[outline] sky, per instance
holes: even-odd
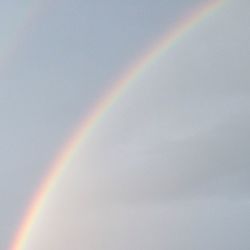
[[[250,5],[248,0],[228,0],[219,10],[209,16],[181,38],[175,46],[160,57],[137,79],[106,113],[86,142],[82,144],[59,181],[34,226],[24,250],[45,250],[88,249],[95,250],[132,249],[172,249],[177,250],[188,249],[246,249],[250,248],[249,233],[250,229],[249,170],[250,109],[249,86],[250,44],[249,13]],[[0,195],[1,199],[0,222],[0,249],[7,250],[32,197],[48,170],[50,164],[76,128],[103,94],[136,59],[141,57],[165,34],[171,30],[182,15],[191,11],[198,4],[208,2],[203,0],[151,1],[147,0],[129,1],[52,1],[12,1],[0,4],[1,19],[0,28],[2,35],[0,39],[0,106],[2,117],[0,125],[1,142]]]

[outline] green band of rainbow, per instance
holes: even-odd
[[[225,2],[222,0],[212,0],[198,7],[188,15],[182,18],[172,30],[173,31],[167,33],[151,50],[128,70],[111,88],[107,93],[95,106],[90,114],[80,125],[79,129],[75,132],[61,152],[59,154],[49,169],[49,174],[42,182],[39,188],[35,194],[15,236],[11,245],[10,250],[24,250],[33,227],[37,219],[41,214],[50,194],[53,192],[55,186],[63,174],[65,169],[69,164],[77,153],[80,145],[85,141],[105,114],[108,109],[113,105],[132,83],[141,75],[162,55],[177,43],[179,39],[203,19],[218,9]]]

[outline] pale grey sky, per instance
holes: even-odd
[[[193,249],[248,249],[250,245],[248,232],[250,231],[249,170],[249,134],[250,117],[249,86],[250,44],[249,15],[250,5],[247,0],[227,1],[224,7],[193,30],[135,83],[106,116],[89,141],[87,149],[83,146],[80,156],[76,158],[59,184],[30,239],[27,250],[106,249]],[[28,11],[34,2],[28,0],[23,6],[14,1],[0,4],[1,20],[0,30],[4,35],[0,40],[2,57],[7,58],[1,61],[0,106],[2,117],[0,125],[1,141],[0,195],[2,199],[0,217],[0,249],[5,250],[38,184],[58,150],[90,108],[119,74],[168,30],[181,15],[203,1],[113,1],[64,1],[41,2],[36,14],[27,25]]]

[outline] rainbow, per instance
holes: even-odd
[[[180,20],[171,31],[166,34],[148,53],[129,68],[107,92],[104,96],[94,107],[88,116],[83,121],[65,146],[60,152],[52,164],[46,177],[42,182],[39,188],[36,192],[15,236],[10,246],[10,250],[23,250],[28,240],[37,219],[41,214],[50,194],[52,193],[61,176],[63,175],[64,171],[77,153],[81,144],[86,141],[86,140],[109,109],[120,97],[136,79],[142,75],[147,69],[167,51],[171,48],[189,31],[204,19],[217,10],[223,5],[224,1],[222,0],[211,0],[202,5],[199,6],[190,13],[180,19]]]
[[[33,24],[37,22],[41,16],[42,12],[45,11],[46,7],[46,3],[38,0],[31,1],[33,0],[22,1],[22,7],[23,5],[25,10],[22,14],[18,19],[18,24],[17,22],[11,33],[12,34],[6,37],[8,38],[3,45],[2,43],[1,46],[5,47],[3,51],[1,51],[0,56],[0,67],[1,71],[8,66],[11,62],[11,61],[18,50],[23,41],[22,40],[31,28]],[[5,40],[2,37],[1,40]]]

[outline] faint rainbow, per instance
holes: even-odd
[[[175,45],[178,40],[198,23],[223,5],[224,0],[212,0],[200,5],[187,15],[181,18],[171,31],[166,34],[147,54],[129,68],[129,69],[107,92],[104,96],[94,107],[87,118],[83,120],[79,127],[70,139],[66,145],[60,152],[49,169],[49,173],[43,181],[35,194],[18,230],[10,246],[10,250],[24,250],[30,234],[36,221],[43,209],[50,194],[53,190],[64,170],[69,164],[76,154],[80,145],[85,141],[109,108],[113,105],[132,83],[141,75],[165,52]]]
[[[26,10],[23,15],[22,15],[18,21],[18,23],[14,29],[11,33],[11,35],[5,43],[7,43],[6,45],[2,44],[1,43],[2,48],[4,46],[4,50],[0,52],[0,64],[1,72],[5,66],[6,67],[7,67],[13,57],[18,50],[20,45],[21,43],[22,45],[22,39],[24,39],[26,34],[31,30],[32,25],[37,22],[43,11],[46,9],[47,1],[35,0],[30,0],[28,1],[23,1],[22,5],[26,5]],[[3,35],[2,39],[5,37]]]

